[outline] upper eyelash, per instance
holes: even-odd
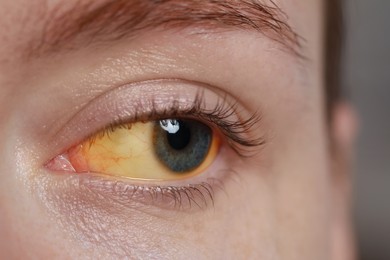
[[[182,109],[177,101],[171,102],[173,103],[163,110],[159,110],[153,101],[151,111],[145,114],[144,112],[137,112],[133,115],[131,120],[124,118],[116,118],[101,130],[94,134],[90,135],[89,140],[92,145],[96,137],[102,137],[111,133],[116,129],[121,128],[131,128],[132,124],[139,122],[144,122],[154,120],[159,120],[173,118],[189,118],[209,122],[216,126],[227,139],[230,146],[234,150],[242,157],[247,157],[251,156],[254,148],[262,146],[265,144],[265,139],[263,136],[255,137],[251,137],[248,133],[252,132],[253,128],[261,121],[260,115],[256,112],[247,118],[235,121],[228,119],[237,114],[238,107],[238,103],[234,103],[231,105],[227,105],[227,98],[225,97],[220,98],[212,109],[207,110],[202,108],[205,100],[202,92],[198,92],[191,107],[184,109]]]

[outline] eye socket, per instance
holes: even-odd
[[[191,208],[192,202],[200,207],[213,204],[214,188],[223,189],[224,181],[236,171],[234,167],[241,165],[243,161],[257,153],[265,142],[264,136],[258,131],[261,118],[257,111],[252,113],[233,97],[211,86],[200,83],[177,80],[155,80],[121,86],[95,98],[79,111],[57,133],[52,143],[55,156],[48,159],[44,166],[49,172],[58,173],[72,182],[76,181],[80,185],[99,194],[103,193],[115,197],[115,201],[129,200],[169,208]]]
[[[165,119],[145,123],[141,122],[116,126],[98,133],[68,151],[69,162],[77,173],[92,172],[136,179],[149,180],[176,180],[186,178],[200,174],[216,159],[220,144],[220,137],[216,131],[200,121],[188,119]]]

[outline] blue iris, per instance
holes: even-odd
[[[212,129],[199,121],[191,120],[165,119],[156,122],[154,132],[154,147],[157,158],[173,172],[182,173],[188,172],[200,166],[206,157],[210,148],[212,136]]]

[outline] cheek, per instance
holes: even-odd
[[[163,210],[131,200],[122,201],[108,192],[102,192],[85,185],[75,185],[73,179],[67,176],[61,176],[53,182],[52,177],[44,192],[44,197],[48,199],[49,207],[57,223],[61,223],[61,228],[70,232],[78,243],[74,246],[82,252],[88,249],[82,248],[85,244],[90,248],[94,248],[91,253],[97,252],[102,253],[108,252],[116,258],[122,258],[127,255],[136,256],[141,259],[154,257],[158,259],[186,258],[205,259],[227,259],[231,258],[262,259],[270,259],[270,251],[274,252],[273,238],[274,226],[268,224],[273,222],[275,204],[270,199],[270,185],[261,177],[262,170],[250,168],[248,162],[239,163],[226,151],[220,151],[226,155],[226,162],[219,161],[225,165],[234,163],[233,168],[237,169],[237,173],[230,176],[223,182],[223,187],[214,189],[214,203],[200,212],[195,204],[190,211],[170,211]]]
[[[275,198],[277,198],[278,212],[277,219],[279,232],[284,238],[280,241],[286,258],[313,259],[325,259],[329,251],[328,245],[329,241],[330,220],[332,216],[330,204],[332,198],[331,177],[328,143],[325,121],[320,110],[312,111],[302,112],[299,120],[287,121],[290,125],[279,128],[278,139],[275,143],[275,161],[273,169],[276,179],[277,186]],[[298,253],[295,248],[306,248],[302,252]]]

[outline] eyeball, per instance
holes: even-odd
[[[72,148],[68,152],[69,161],[77,173],[91,172],[123,177],[146,180],[177,180],[201,174],[210,166],[217,157],[220,145],[220,138],[218,132],[200,121],[189,119],[164,119],[145,123],[141,122],[117,126],[98,133]]]

